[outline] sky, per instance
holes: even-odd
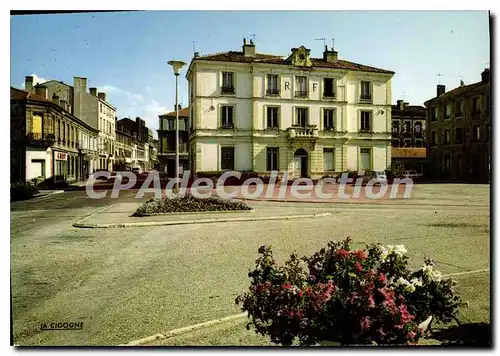
[[[88,87],[95,87],[107,93],[107,100],[116,107],[118,118],[141,116],[149,128],[158,129],[158,115],[173,110],[175,99],[175,78],[168,60],[182,60],[189,63],[193,56],[193,40],[195,48],[201,55],[232,50],[240,51],[244,38],[254,38],[257,52],[288,56],[291,48],[303,45],[311,50],[312,57],[321,57],[324,46],[320,38],[326,38],[328,46],[332,45],[332,37],[340,59],[391,70],[396,73],[392,80],[392,104],[401,98],[413,105],[421,105],[435,95],[438,82],[445,85],[447,90],[457,87],[462,79],[467,84],[479,81],[482,70],[490,66],[489,14],[485,11],[154,11],[11,16],[11,86],[23,89],[25,76],[30,75],[41,81],[56,79],[72,85],[74,76],[88,77]],[[180,103],[187,104],[186,66],[180,76]]]

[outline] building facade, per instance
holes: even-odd
[[[116,108],[106,101],[106,93],[98,92],[96,88],[90,88],[87,93],[87,78],[79,77],[74,77],[73,86],[57,80],[51,80],[41,84],[48,88],[48,92],[49,98],[56,97],[67,104],[69,112],[90,126],[99,130],[98,145],[99,154],[95,166],[95,170],[101,170],[112,171],[114,162],[114,146],[116,139],[115,131],[116,113]],[[26,77],[25,88],[32,87],[33,77]]]
[[[139,167],[144,170],[149,170],[149,131],[145,124],[145,121],[138,117],[134,121],[128,118],[124,118],[116,121],[117,132],[123,133],[132,138],[131,143],[131,162],[129,165],[130,168]]]
[[[149,169],[158,169],[158,140],[154,139],[153,132],[151,129],[148,129],[148,135],[149,155]]]
[[[90,126],[70,113],[66,103],[56,98],[48,100],[48,89],[42,85],[31,87],[31,92],[11,88],[11,182],[50,179],[54,182],[63,181],[72,182],[87,179],[94,169],[98,150],[97,144],[98,130]]]
[[[408,170],[415,170],[420,173],[423,173],[427,162],[426,135],[426,112],[425,107],[410,105],[402,100],[398,100],[397,105],[393,105],[391,109],[392,129],[392,172],[399,173]]]
[[[490,176],[491,154],[491,96],[490,73],[489,69],[485,69],[481,75],[481,81],[468,85],[463,84],[447,93],[444,85],[437,85],[437,96],[425,102],[427,117],[427,130],[428,134],[427,141],[429,148],[429,168],[427,172],[430,178],[436,179],[481,182],[488,182]]]
[[[134,150],[135,150],[136,140],[129,132],[124,130],[124,129],[121,125],[117,124],[115,133],[116,137],[115,148],[115,161],[113,171],[122,171],[131,170],[135,163],[133,159],[135,155]]]
[[[268,173],[273,170],[287,171],[290,177],[320,177],[345,171],[380,170],[391,169],[391,79],[395,72],[358,64],[339,59],[335,50],[326,48],[322,58],[311,58],[309,49],[302,46],[291,50],[291,54],[286,58],[279,56],[256,53],[254,43],[244,41],[242,52],[233,51],[205,56],[194,55],[187,72],[190,106],[189,121],[190,133],[191,169],[196,173],[232,170]]]
[[[176,148],[176,110],[159,116],[158,145],[158,150],[159,172],[166,172],[167,176],[171,177],[175,176]],[[179,159],[180,171],[189,169],[189,113],[189,108],[183,108],[179,107]]]

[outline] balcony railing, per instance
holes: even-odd
[[[318,133],[318,128],[315,126],[308,126],[304,127],[298,126],[293,126],[289,128],[289,137],[292,139],[303,139],[318,138],[319,134]]]
[[[266,91],[266,95],[268,96],[279,95],[280,93],[279,89],[267,89]]]
[[[304,98],[308,96],[308,91],[300,90],[299,91],[295,91],[295,97],[302,98]]]
[[[323,94],[323,98],[330,99],[331,99],[335,98],[335,93],[333,92],[324,92]]]
[[[229,123],[222,123],[220,127],[222,129],[234,129],[234,124],[231,122],[227,122]]]
[[[28,133],[26,136],[28,143],[36,145],[48,146],[52,146],[54,144],[55,140],[55,135],[51,133],[43,133],[45,134],[39,133]]]
[[[363,101],[371,101],[372,99],[372,95],[370,94],[364,94],[360,95],[360,100]]]
[[[221,87],[221,93],[224,94],[234,94],[235,92],[235,91],[234,87]]]

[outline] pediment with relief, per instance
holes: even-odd
[[[304,46],[300,46],[299,48],[292,48],[292,53],[287,59],[288,62],[295,66],[306,67],[312,67],[312,63],[310,59],[310,49],[305,48]]]

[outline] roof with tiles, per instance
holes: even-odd
[[[437,100],[445,99],[459,96],[463,94],[467,94],[467,93],[479,88],[483,85],[486,84],[481,81],[472,84],[460,86],[442,94],[438,97],[432,98],[424,103],[428,103],[432,101]]]
[[[179,117],[189,117],[189,108],[184,108],[179,110]],[[159,115],[160,116],[176,117],[176,111],[173,111],[171,112]]]
[[[11,100],[22,100],[27,99],[35,101],[45,102],[49,103],[53,103],[52,101],[43,97],[37,95],[31,92],[29,92],[11,87]]]
[[[263,63],[289,65],[290,64],[284,57],[277,55],[264,54],[256,52],[255,57],[246,56],[240,51],[230,51],[228,52],[224,52],[206,55],[204,56],[196,57],[195,60],[205,60],[229,62],[248,63]],[[393,71],[377,68],[356,63],[338,59],[332,62],[328,62],[321,58],[311,58],[311,60],[313,67],[337,69],[381,73],[394,74]]]

